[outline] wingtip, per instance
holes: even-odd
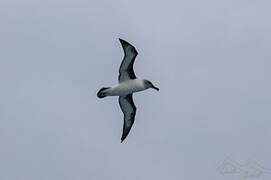
[[[123,39],[119,38],[119,42],[120,41],[122,45],[129,45],[133,47],[129,42]]]
[[[132,51],[136,56],[138,53],[136,49],[133,45],[126,41],[120,38],[119,39],[119,40],[121,44],[122,48],[123,46],[124,52],[125,53],[126,53],[126,49],[125,51],[126,47],[130,46],[131,48],[132,46],[132,50],[129,51]]]
[[[120,38],[119,39],[120,43],[123,45],[130,44],[128,42]]]
[[[121,139],[121,143],[123,143],[126,138],[127,137],[122,136]]]

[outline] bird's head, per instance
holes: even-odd
[[[151,88],[155,89],[155,90],[159,91],[159,88],[155,87],[151,82],[147,80],[143,80],[144,86],[146,89]]]

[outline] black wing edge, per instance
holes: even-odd
[[[133,112],[129,115],[128,116],[130,116],[131,120],[131,124],[129,128],[127,129],[128,128],[124,128],[126,127],[126,123],[125,119],[128,118],[129,118],[125,113],[126,112],[123,112],[124,116],[123,131],[121,139],[121,143],[125,140],[129,133],[134,123],[135,119],[136,111],[136,107],[134,103],[132,98],[132,94],[128,94],[125,98],[129,103],[132,107],[133,108]]]
[[[132,128],[133,125],[135,120],[135,111],[133,115],[131,115],[132,117],[130,118],[132,118],[131,122],[132,120],[131,125],[128,129],[124,127],[126,126],[125,121],[124,119],[124,123],[123,126],[123,131],[121,139],[121,143],[123,143],[124,139],[125,140],[129,133]]]
[[[135,53],[135,57],[138,53],[135,47],[126,41],[120,38],[119,39],[119,40],[123,48],[125,56],[126,54],[125,48],[128,46],[131,46],[133,50],[133,53]]]

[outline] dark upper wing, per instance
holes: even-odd
[[[121,65],[119,69],[119,82],[123,82],[123,81],[131,79],[135,79],[136,77],[133,69],[133,65],[136,57],[138,53],[137,53],[136,49],[132,45],[125,41],[121,39],[119,39],[123,48],[124,52],[124,57],[122,61]]]
[[[132,96],[132,94],[129,94],[125,96],[120,96],[119,98],[119,102],[121,109],[124,114],[124,120],[123,129],[123,133],[121,139],[121,143],[126,138],[130,131],[134,122],[136,112],[136,108],[133,101]]]

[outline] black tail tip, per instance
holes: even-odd
[[[104,87],[102,88],[98,91],[97,96],[99,98],[103,98],[107,96],[105,92],[103,91],[110,88],[111,87],[109,87]]]
[[[106,97],[106,95],[98,94],[97,95],[98,98],[102,98]]]

